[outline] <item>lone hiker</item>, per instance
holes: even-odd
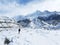
[[[18,27],[19,25],[18,34],[19,34],[21,30],[21,26],[22,27],[19,23]]]
[[[19,27],[18,32],[19,34],[21,30],[21,29]]]

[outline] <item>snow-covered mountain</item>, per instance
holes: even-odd
[[[17,23],[19,23],[25,25],[24,27],[28,27],[26,25],[30,24],[29,25],[31,26],[30,22],[31,23],[32,22],[34,26],[35,24],[35,28],[42,28],[40,27],[45,28],[50,28],[50,27],[54,29],[54,28],[58,27],[57,26],[60,22],[60,16],[59,12],[53,11],[55,12],[50,12],[46,10],[47,11],[42,12],[38,10],[36,12],[29,14],[26,16],[15,16],[14,18],[16,19]],[[21,22],[23,23],[20,23]],[[28,24],[28,22],[29,22],[29,23]],[[51,27],[51,25],[52,25],[52,26]]]
[[[17,26],[15,20],[6,16],[0,16],[0,28],[11,28],[15,26],[13,25]]]

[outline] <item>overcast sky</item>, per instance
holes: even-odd
[[[32,13],[36,11],[36,10],[45,11],[43,10],[56,11],[60,11],[60,0],[0,0],[0,15],[3,15],[4,17],[4,15],[12,17],[13,16],[20,15],[24,15]]]

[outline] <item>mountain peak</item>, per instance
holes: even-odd
[[[45,9],[44,13],[50,13],[50,11],[46,10]]]

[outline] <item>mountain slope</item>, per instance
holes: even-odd
[[[36,28],[47,28],[48,29],[48,28],[51,28],[51,29],[59,29],[59,28],[57,28],[58,26],[60,27],[58,24],[60,23],[60,15],[59,12],[54,11],[54,12],[44,11],[44,12],[42,12],[38,10],[35,12],[31,14],[29,14],[27,16],[16,16],[16,18],[14,17],[16,20],[18,24],[19,21],[21,21],[22,23],[19,24],[28,25],[31,26],[30,23],[32,22],[34,26],[35,25],[34,27]],[[30,20],[28,21],[29,23],[23,21],[24,20],[27,21],[26,19]],[[27,27],[27,26],[24,26],[24,27]],[[30,22],[29,21],[30,21]]]

